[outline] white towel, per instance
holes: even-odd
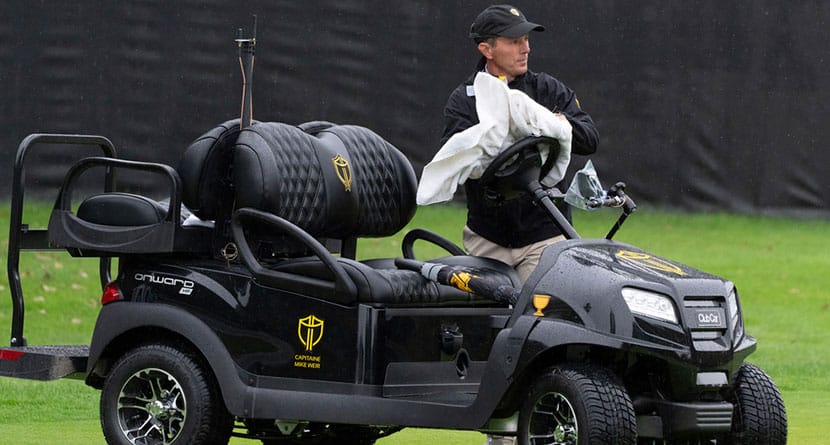
[[[527,136],[548,136],[558,140],[560,147],[558,157],[550,171],[541,182],[548,187],[555,185],[564,177],[570,159],[572,135],[572,128],[569,122],[537,103],[521,91],[509,89],[503,81],[486,73],[480,73],[475,76],[474,85],[479,123],[450,137],[423,170],[417,194],[417,204],[426,205],[450,200],[458,187],[469,178],[478,180],[493,159],[500,151]]]

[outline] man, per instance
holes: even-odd
[[[476,44],[481,57],[475,72],[452,92],[444,111],[445,127],[441,141],[442,145],[453,135],[478,123],[473,82],[476,74],[483,71],[504,80],[510,88],[522,91],[532,99],[555,113],[556,118],[565,119],[572,125],[572,152],[583,155],[596,152],[599,137],[592,118],[582,110],[574,92],[555,78],[545,73],[536,73],[528,69],[528,57],[530,52],[529,35],[531,31],[544,32],[544,26],[528,21],[520,10],[510,5],[494,5],[487,8],[477,16],[470,29],[470,36]],[[478,180],[467,180],[465,184],[468,210],[467,225],[464,229],[464,247],[473,255],[496,258],[514,267],[524,282],[536,266],[545,247],[564,238],[544,210],[535,205],[528,195],[496,205],[486,201]],[[566,206],[561,210],[570,219],[570,210]],[[556,186],[564,190],[562,182]]]

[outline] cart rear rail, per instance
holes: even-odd
[[[23,334],[24,322],[24,299],[19,270],[20,252],[24,250],[66,250],[49,244],[46,228],[32,228],[22,221],[24,197],[24,162],[30,151],[38,146],[51,144],[69,147],[78,146],[98,146],[106,157],[116,158],[116,149],[106,137],[87,135],[46,134],[31,134],[21,142],[15,158],[9,231],[9,241],[7,269],[13,310],[10,343],[12,347],[26,347],[27,341]],[[100,257],[100,272],[102,288],[110,279],[110,257]],[[110,168],[104,178],[104,190],[112,190],[114,183],[114,177]],[[0,362],[0,373],[5,372],[5,362],[14,360],[3,358]],[[4,351],[24,351],[21,349],[12,348]],[[15,353],[3,352],[4,355],[14,356]]]

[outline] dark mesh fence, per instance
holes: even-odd
[[[6,197],[10,190],[11,160],[21,139],[31,132],[93,133],[109,137],[119,149],[121,157],[176,164],[186,145],[201,133],[239,113],[240,77],[233,40],[238,27],[250,28],[252,13],[259,16],[257,55],[254,78],[254,119],[296,124],[314,119],[368,126],[407,153],[419,172],[437,148],[443,104],[453,87],[472,72],[477,56],[466,34],[473,17],[490,2],[476,1],[349,2],[332,0],[223,2],[218,0],[101,2],[6,1],[0,5],[0,79],[2,174],[0,193]],[[784,2],[761,0],[753,2],[556,0],[519,5],[531,20],[547,25],[549,31],[532,36],[531,69],[552,73],[574,89],[597,123],[603,141],[593,160],[606,185],[623,179],[640,202],[699,210],[721,209],[756,213],[827,214],[830,188],[829,160],[830,74],[828,53],[830,4],[819,1]],[[58,184],[62,168],[46,169],[56,177],[42,180],[47,184]],[[585,160],[576,156],[573,167],[581,167]]]

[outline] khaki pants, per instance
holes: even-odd
[[[539,263],[543,250],[550,245],[565,239],[562,235],[544,240],[518,248],[508,248],[492,242],[484,238],[465,226],[463,230],[463,246],[471,255],[491,258],[499,260],[513,267],[518,274],[523,284]],[[486,445],[513,445],[517,443],[516,437],[510,436],[488,435]]]
[[[463,243],[464,247],[471,255],[487,257],[499,260],[513,267],[517,272],[522,282],[525,282],[528,277],[538,264],[543,251],[547,247],[552,244],[566,239],[562,235],[544,240],[525,246],[518,248],[507,248],[492,242],[484,238],[465,226],[463,230]]]

